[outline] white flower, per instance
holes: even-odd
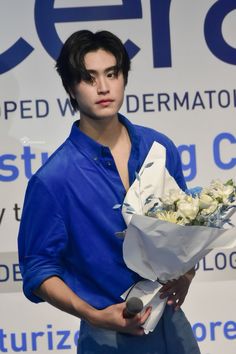
[[[158,211],[155,215],[155,216],[157,219],[173,223],[181,225],[185,225],[185,223],[184,219],[180,216],[179,216],[177,212],[169,211]]]
[[[186,218],[191,221],[195,219],[199,211],[199,198],[194,198],[190,196],[186,196],[183,200],[181,200],[177,203],[178,211],[179,215],[180,215],[185,218]]]
[[[178,201],[184,198],[185,197],[185,193],[181,190],[174,189],[170,189],[168,193],[169,194],[164,195],[161,199],[162,202],[167,205],[172,205]]]
[[[228,216],[231,206],[235,206],[236,202],[236,186],[233,180],[230,180],[225,183],[217,180],[211,182],[210,187],[202,189],[200,194],[194,196],[187,194],[180,190],[170,190],[160,201],[156,206],[149,209],[147,215],[155,217],[162,220],[184,225],[201,225],[219,227],[219,222],[220,220],[221,226],[229,220]]]
[[[215,200],[213,200],[213,202],[208,207],[201,210],[200,214],[204,216],[214,213],[217,209],[219,205],[219,203]]]
[[[219,202],[226,204],[230,203],[229,202],[230,197],[234,194],[234,187],[233,185],[225,184],[218,180],[213,180],[209,188],[207,190],[207,194],[211,195],[214,199],[218,199]]]
[[[199,205],[200,209],[206,209],[210,207],[215,201],[216,200],[212,198],[212,197],[207,194],[203,193],[201,193],[199,197]]]

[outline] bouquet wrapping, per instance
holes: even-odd
[[[172,191],[180,195],[183,193],[165,167],[166,149],[156,141],[152,146],[136,179],[128,191],[122,207],[122,212],[127,225],[123,246],[123,255],[126,265],[145,279],[129,289],[122,295],[123,299],[133,296],[141,298],[145,306],[152,305],[152,312],[148,319],[143,326],[146,333],[153,331],[161,317],[167,300],[159,298],[159,292],[162,283],[173,279],[177,279],[192,268],[205,256],[212,250],[218,248],[231,248],[236,247],[236,229],[231,226],[227,229],[222,227],[236,208],[225,208],[223,212],[217,214],[211,213],[215,218],[208,218],[201,215],[200,219],[194,219],[195,202],[194,198],[190,209],[180,205],[183,214],[167,211],[161,211],[158,202]],[[213,199],[209,205],[210,212],[216,207]],[[210,197],[204,195],[202,202],[207,203]],[[151,216],[159,213],[160,220]],[[196,223],[191,226],[189,216]],[[171,207],[171,201],[167,202]]]

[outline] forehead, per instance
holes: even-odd
[[[115,56],[111,53],[102,49],[98,49],[100,50],[90,52],[85,55],[84,58],[84,63],[87,70],[99,71],[110,67],[116,66],[116,60]]]

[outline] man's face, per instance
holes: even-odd
[[[122,72],[116,73],[116,58],[109,52],[100,49],[94,52],[90,52],[85,55],[84,60],[86,69],[92,78],[92,81],[82,81],[75,86],[73,92],[73,96],[78,103],[80,111],[81,118],[99,119],[110,118],[115,118],[122,104],[124,96],[124,78]]]

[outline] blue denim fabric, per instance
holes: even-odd
[[[172,307],[166,305],[166,308],[161,319],[153,332],[143,336],[133,336],[99,328],[96,328],[84,321],[81,322],[81,326],[77,354],[200,354],[199,348],[193,334],[191,327],[182,310],[174,311]]]

